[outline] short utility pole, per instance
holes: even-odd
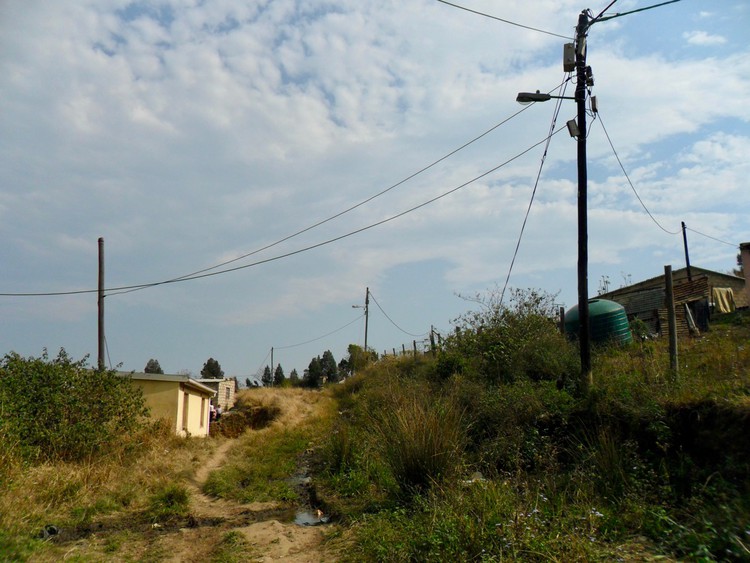
[[[364,307],[357,305],[352,305],[352,308],[364,308],[365,324],[364,344],[364,348],[365,354],[367,353],[368,339],[368,334],[369,312],[369,286],[366,289],[366,296],[365,303]]]
[[[588,295],[588,244],[587,199],[586,100],[587,87],[593,86],[593,75],[590,67],[586,66],[586,38],[590,24],[588,13],[585,9],[579,16],[574,44],[566,44],[564,48],[564,60],[563,64],[565,72],[576,71],[576,89],[574,98],[540,93],[520,92],[517,97],[518,102],[524,104],[547,101],[551,99],[574,99],[577,105],[577,120],[571,120],[567,124],[570,135],[577,139],[577,163],[578,185],[577,198],[578,220],[578,300],[580,356],[582,383],[587,386],[592,384],[590,322]],[[592,111],[597,112],[595,98],[592,97]]]

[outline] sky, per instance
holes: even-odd
[[[577,303],[576,143],[564,125],[576,115],[576,103],[562,99],[545,158],[545,143],[557,109],[554,101],[523,106],[514,101],[518,92],[539,90],[572,97],[575,86],[562,69],[563,44],[571,41],[582,9],[598,15],[609,5],[566,0],[460,0],[461,9],[436,0],[142,0],[3,0],[0,9],[0,350],[34,357],[61,349],[96,364],[98,239],[104,238],[106,365],[140,372],[153,357],[167,373],[199,373],[209,356],[242,382],[272,363],[302,374],[312,358],[328,350],[340,361],[350,343],[364,345],[364,301],[369,287],[368,345],[380,353],[421,346],[432,327],[443,336],[453,329],[455,318],[477,306],[469,297],[508,288],[541,289],[567,309]],[[739,243],[750,241],[750,5],[745,0],[681,1],[595,23],[589,30],[587,60],[593,72],[599,115],[588,117],[589,295],[660,275],[666,265],[685,266],[681,222],[686,223],[691,264],[726,273],[734,267]],[[661,2],[618,0],[605,15],[626,14]],[[212,275],[137,289],[133,287],[172,280],[197,272]]]

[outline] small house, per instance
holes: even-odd
[[[676,269],[672,273],[678,332],[683,335],[707,329],[711,314],[725,312],[735,307],[744,308],[749,305],[750,291],[746,280],[747,270],[744,277],[713,271],[698,267]],[[614,301],[624,306],[630,320],[637,318],[644,322],[654,334],[666,330],[666,283],[664,274],[644,281],[601,294],[597,297]],[[740,247],[743,263],[750,267],[750,243],[743,243]]]
[[[209,435],[209,424],[210,420],[209,405],[215,394],[213,389],[185,375],[134,373],[121,373],[123,377],[128,377],[142,390],[146,405],[150,410],[152,418],[164,418],[170,420],[176,434],[182,436],[205,437]]]
[[[203,378],[194,380],[212,389],[216,392],[214,403],[215,406],[220,406],[224,412],[233,407],[235,403],[235,396],[237,389],[237,381],[235,377],[221,379],[215,378]]]

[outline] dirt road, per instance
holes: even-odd
[[[164,546],[171,555],[168,560],[178,562],[206,561],[222,536],[232,531],[242,535],[252,548],[253,561],[262,562],[278,561],[302,563],[313,563],[336,560],[333,554],[323,549],[324,528],[317,526],[304,526],[288,521],[293,514],[274,503],[260,503],[242,504],[209,497],[201,492],[201,488],[212,471],[221,467],[236,440],[226,440],[200,468],[189,486],[191,490],[191,513],[198,522],[211,522],[215,519],[223,519],[224,523],[219,526],[198,526],[194,528],[181,530],[164,542]],[[280,390],[270,389],[252,390],[254,398],[262,402],[271,400],[281,407],[281,414],[269,428],[250,432],[270,432],[276,427],[288,428],[303,424],[311,417],[315,417],[330,399],[320,393],[293,389]]]

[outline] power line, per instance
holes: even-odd
[[[420,337],[424,336],[429,333],[414,334],[407,331],[402,328],[396,323],[393,320],[383,309],[374,296],[370,290],[369,296],[373,299],[379,309],[383,314],[391,323],[395,327],[403,333],[413,337]]]
[[[562,105],[563,99],[558,97],[549,130],[549,134],[542,156],[535,183],[522,225],[514,252],[500,297],[500,304],[503,304],[504,295],[508,286],[509,281],[520,246],[523,235],[536,193],[551,140]],[[564,96],[565,87],[561,95]]]
[[[351,321],[341,327],[334,330],[328,333],[312,339],[302,342],[295,344],[283,346],[275,346],[273,350],[283,350],[297,347],[312,343],[323,339],[336,333],[341,331],[346,328],[359,321],[365,316],[363,314]]]
[[[348,213],[362,206],[387,193],[430,169],[481,139],[527,110],[528,106],[516,112],[470,140],[436,160],[381,191],[327,218],[317,222],[267,245],[237,257],[191,273],[168,280],[168,282],[177,281],[213,270],[249,257],[271,248],[307,232]],[[141,290],[152,286],[146,284],[117,293],[123,294]]]
[[[682,0],[671,0],[654,5],[622,13],[617,13],[610,16],[603,16],[600,14],[595,21],[601,22],[632,14],[649,10],[671,4],[681,1]],[[592,20],[589,25],[595,23]]]
[[[113,287],[105,290],[108,294],[114,295],[129,290],[167,285],[211,277],[245,269],[268,263],[299,254],[336,242],[395,220],[444,198],[506,166],[545,142],[550,137],[546,137],[498,165],[459,185],[441,194],[392,216],[363,227],[318,243],[279,255],[247,264],[217,271],[209,272],[146,284]],[[99,292],[98,289],[64,292],[20,293],[0,293],[0,297],[31,297],[73,295]],[[552,136],[560,132],[562,128],[552,133]]]
[[[661,225],[651,213],[639,195],[628,175],[614,146],[608,133],[601,117],[601,113],[599,113],[599,118],[598,120],[612,149],[618,163],[633,192],[643,208],[655,224],[664,232],[671,235],[676,235],[680,234],[680,231],[672,232]]]
[[[500,18],[486,13],[481,12],[456,4],[443,0],[437,0],[438,2],[475,14],[505,23],[514,26],[533,31],[565,39],[572,39],[572,37],[559,34],[521,24],[505,19]]]
[[[706,234],[693,229],[689,227],[686,227],[686,229],[694,233],[707,238],[723,244],[731,246],[736,248],[740,245],[737,244],[722,240]]]

